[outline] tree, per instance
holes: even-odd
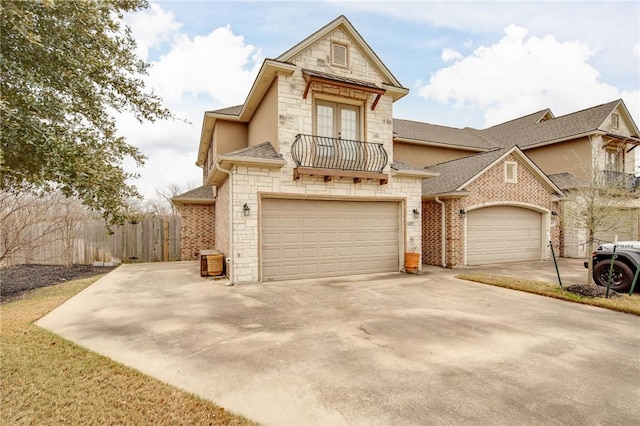
[[[140,166],[145,162],[142,153],[117,134],[114,113],[130,112],[140,121],[170,118],[170,114],[156,95],[148,91],[142,79],[149,67],[134,54],[135,43],[128,28],[122,21],[123,15],[148,7],[146,0],[98,0],[74,1],[34,0],[30,1],[4,0],[0,6],[1,32],[0,89],[1,147],[0,156],[0,190],[16,192],[58,188],[67,197],[76,196],[87,206],[101,213],[110,224],[121,222],[127,198],[139,197],[137,190],[126,181],[134,175],[124,171],[122,164],[125,159],[131,158]]]
[[[155,191],[155,197],[147,200],[146,202],[147,212],[157,216],[161,216],[176,215],[176,208],[171,200],[174,197],[187,190],[193,189],[194,185],[188,183],[186,189],[178,185],[174,184],[170,184],[163,188],[157,188]]]
[[[589,176],[588,180],[578,179],[573,189],[567,191],[567,198],[564,202],[563,211],[563,220],[565,225],[584,230],[586,234],[586,247],[588,283],[593,283],[591,255],[596,245],[596,234],[606,232],[612,232],[633,227],[629,216],[624,213],[630,202],[636,198],[630,191],[634,190],[634,182],[630,182],[625,174],[603,170],[602,155],[603,151],[599,143],[591,141],[592,151],[591,163],[583,165],[584,175]]]
[[[18,255],[22,259],[30,261],[27,254],[55,241],[61,241],[62,252],[58,254],[65,265],[71,265],[73,245],[80,225],[86,221],[88,217],[86,209],[80,205],[79,200],[68,198],[56,191],[50,191],[39,194],[24,192],[16,194],[5,192],[0,192],[0,262],[15,261],[14,257]]]

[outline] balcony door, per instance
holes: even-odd
[[[359,107],[357,106],[319,100],[316,103],[316,135],[331,138],[352,140],[356,141],[360,139],[359,130]]]
[[[357,106],[321,100],[316,100],[315,134],[318,138],[318,147],[317,154],[319,162],[330,168],[344,168],[353,164],[358,158],[358,142],[360,138],[360,122],[359,118],[360,108]]]

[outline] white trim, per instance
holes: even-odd
[[[551,211],[543,207],[528,203],[505,201],[499,201],[497,202],[490,202],[473,205],[465,208],[467,213],[464,218],[464,233],[463,264],[467,266],[467,242],[468,238],[467,231],[467,219],[469,212],[490,207],[499,207],[501,206],[522,208],[534,211],[541,214],[540,260],[545,261],[549,259],[547,247],[548,241],[544,240],[546,235],[551,235],[551,223],[550,219],[551,215]]]
[[[488,165],[482,170],[476,174],[457,188],[456,188],[454,192],[461,191],[467,186],[482,176],[482,175],[505,159],[508,155],[513,154],[517,156],[523,163],[526,166],[542,180],[551,190],[564,198],[565,196],[562,190],[550,180],[546,174],[517,146],[514,146]]]
[[[408,138],[399,136],[394,136],[392,141],[396,142],[426,146],[441,147],[451,149],[458,149],[463,151],[480,152],[486,152],[490,150],[483,148],[478,148],[460,145],[451,144],[442,142],[434,142],[422,140]]]
[[[342,68],[349,68],[349,44],[340,41],[331,40],[330,45],[330,55],[331,65],[336,66]],[[335,54],[336,48],[344,48],[344,56],[343,54],[344,63],[340,63],[336,61],[336,56]]]
[[[517,167],[518,163],[514,161],[505,161],[504,164],[504,179],[505,183],[512,183],[517,184],[518,180],[518,169]],[[510,179],[509,174],[509,169],[511,165],[512,171],[512,175],[513,175]]]

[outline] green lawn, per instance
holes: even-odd
[[[0,424],[121,424],[140,425],[144,424],[189,425],[247,425],[255,423],[231,413],[207,401],[146,376],[141,373],[81,347],[32,324],[37,320],[98,279],[94,277],[32,291],[26,298],[1,305],[0,366],[1,393],[0,400]]]
[[[636,293],[631,296],[624,294],[619,297],[614,298],[590,297],[581,296],[562,289],[556,284],[540,281],[529,280],[503,276],[498,276],[475,274],[459,274],[456,278],[512,289],[564,300],[576,303],[591,305],[640,316],[640,295]]]

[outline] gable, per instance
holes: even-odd
[[[370,83],[390,89],[399,89],[406,94],[409,90],[404,88],[350,23],[344,16],[340,16],[277,58],[278,61],[292,63],[304,69],[332,74],[343,77],[355,78]],[[402,96],[394,96],[394,100]]]
[[[521,156],[510,154],[499,161],[471,182],[465,186],[464,190],[470,194],[467,204],[480,204],[498,201],[503,202],[526,203],[538,205],[544,205],[548,202],[550,194],[560,193],[560,190],[554,191],[540,175],[537,171],[531,169]],[[506,170],[507,165],[515,168],[515,179],[511,180],[507,179]]]
[[[518,147],[498,149],[450,161],[426,169],[440,175],[423,181],[423,196],[427,197],[445,194],[449,196],[466,195],[474,182],[491,172],[490,176],[498,183],[505,180],[495,180],[495,170],[501,163],[504,167],[505,158],[517,158],[517,164],[523,164],[517,167],[528,170],[550,192],[563,196],[562,191],[542,172],[540,168],[527,157]]]
[[[503,187],[507,187],[515,185],[519,185],[521,172],[524,177],[529,181],[535,180],[546,188],[547,193],[555,193],[562,196],[562,192],[534,162],[516,146],[508,150],[479,173],[459,187],[458,190],[469,190],[471,184],[480,178],[485,179],[489,178],[495,185],[499,185]],[[505,168],[506,163],[516,164],[516,178],[510,180],[507,176]]]
[[[600,127],[600,129],[609,133],[621,136],[638,138],[640,135],[637,127],[630,114],[626,108],[624,103],[620,102],[605,119]]]

